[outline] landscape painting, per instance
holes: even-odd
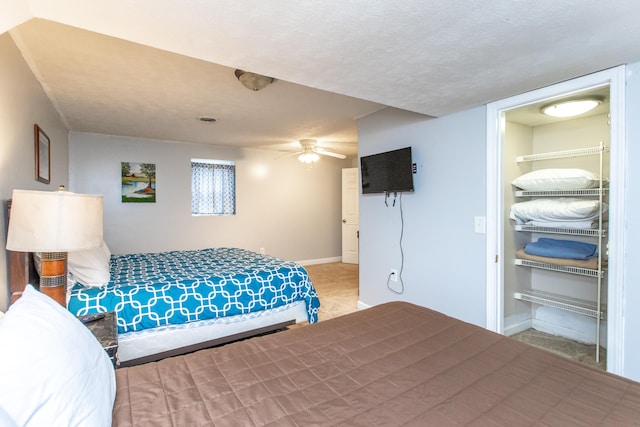
[[[122,203],[156,203],[156,165],[151,163],[121,162]]]

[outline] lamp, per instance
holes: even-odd
[[[550,116],[563,118],[576,116],[587,112],[597,107],[602,102],[602,98],[591,97],[586,98],[582,98],[563,101],[546,105],[541,108],[542,113]]]
[[[262,75],[245,71],[238,69],[235,70],[235,75],[240,82],[247,88],[253,91],[258,91],[265,88],[265,87],[274,82],[274,78],[269,77]]]
[[[40,275],[40,291],[54,299],[62,305],[66,307],[67,263],[67,252],[82,250],[99,247],[103,240],[103,196],[96,195],[78,194],[65,191],[62,185],[59,191],[48,192],[23,190],[13,190],[11,216],[9,224],[6,249],[14,251],[31,252],[42,252]]]

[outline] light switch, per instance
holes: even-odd
[[[486,234],[486,217],[482,216],[475,216],[474,219],[474,229],[476,233]]]

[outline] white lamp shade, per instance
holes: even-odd
[[[8,250],[28,252],[68,252],[99,247],[103,241],[103,197],[99,195],[76,194],[64,191],[54,191],[50,192],[21,190],[13,190],[11,213],[6,246]]]

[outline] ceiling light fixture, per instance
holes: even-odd
[[[319,159],[319,155],[314,152],[313,151],[311,147],[305,147],[304,152],[298,156],[298,160],[303,163],[310,164],[318,161]]]
[[[247,88],[253,91],[258,91],[265,88],[265,87],[274,82],[274,78],[269,77],[262,75],[245,71],[238,69],[235,70],[235,75],[240,82]]]
[[[584,98],[562,101],[546,105],[541,108],[542,113],[549,116],[562,118],[571,117],[583,114],[594,109],[602,102],[602,98],[591,97]]]

